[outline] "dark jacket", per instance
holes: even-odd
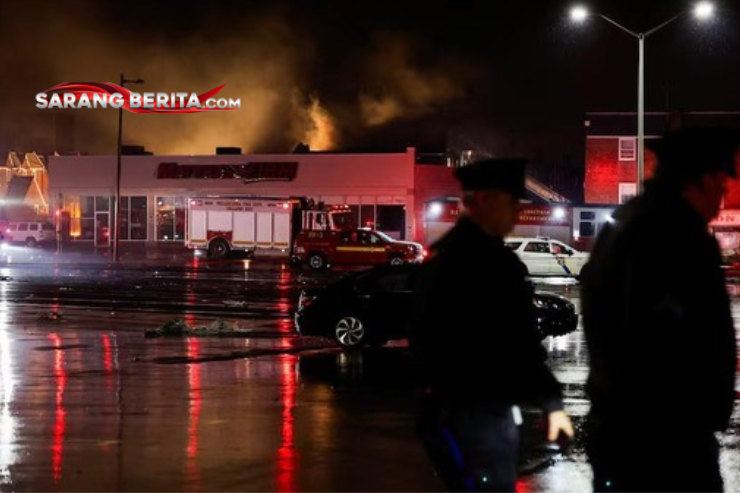
[[[583,323],[589,351],[590,367],[587,389],[592,405],[590,414],[608,430],[647,428],[657,431],[680,426],[682,430],[705,432],[725,429],[733,408],[736,359],[736,342],[718,246],[702,218],[679,193],[668,190],[655,183],[648,183],[645,192],[617,210],[614,224],[601,232],[587,266],[583,290]]]
[[[489,236],[478,225],[463,217],[432,249],[432,256],[422,266],[412,320],[410,343],[416,359],[419,385],[455,402],[476,404],[485,403],[506,406],[514,404],[535,404],[548,411],[562,409],[561,387],[546,365],[546,354],[536,330],[533,311],[533,289],[525,277],[526,268],[514,253],[505,246],[502,239]]]

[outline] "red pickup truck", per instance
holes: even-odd
[[[380,231],[364,229],[353,229],[334,231],[302,231],[296,236],[293,246],[293,263],[297,265],[306,264],[313,269],[317,270],[322,269],[335,265],[365,265],[417,263],[422,261],[426,253],[422,245],[414,242],[396,240]]]

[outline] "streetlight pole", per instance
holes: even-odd
[[[638,101],[637,116],[638,120],[637,125],[637,170],[636,193],[639,194],[643,191],[644,173],[644,48],[645,34],[638,34]]]
[[[645,63],[644,44],[647,37],[665,27],[688,12],[682,11],[666,21],[643,33],[630,30],[612,19],[599,13],[594,14],[638,40],[638,73],[637,96],[637,179],[636,188],[638,194],[642,192],[644,184],[644,117],[645,113],[644,104],[644,83]],[[702,1],[695,5],[693,12],[698,19],[707,19],[713,15],[714,7],[710,2]],[[571,10],[571,19],[577,22],[583,22],[591,14],[583,7],[576,7]]]
[[[122,150],[122,138],[123,132],[122,128],[123,120],[123,107],[119,108],[118,127],[117,154],[116,181],[116,189],[114,206],[113,229],[113,255],[115,264],[119,262],[119,247],[120,225],[120,204],[121,200],[120,193]],[[125,78],[124,74],[120,74],[120,86],[124,87],[126,83],[141,84],[145,81],[141,79],[130,80]]]

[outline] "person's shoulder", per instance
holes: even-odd
[[[446,248],[431,252],[429,256],[422,264],[422,271],[431,271],[449,268],[459,263],[466,258],[465,249],[458,244],[451,244],[446,246]]]
[[[480,243],[476,238],[472,237],[470,232],[456,226],[453,230],[451,230],[444,236],[430,247],[430,257],[439,261],[446,261],[458,259],[464,257],[472,251],[477,249]]]
[[[649,197],[639,196],[618,207],[606,227],[607,231],[615,237],[620,237],[636,235],[641,236],[651,236],[664,234],[674,228],[674,224],[678,219],[675,214],[671,214],[670,204],[654,200]]]

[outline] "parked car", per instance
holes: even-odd
[[[297,332],[303,335],[318,336],[332,338],[340,346],[349,348],[367,345],[381,345],[392,339],[402,339],[407,337],[406,328],[413,292],[415,277],[419,267],[416,263],[396,266],[379,266],[348,274],[323,286],[303,289],[300,295],[294,321]],[[576,330],[578,321],[574,303],[561,295],[537,290],[534,299],[534,307],[537,327],[542,337],[562,335]]]
[[[526,266],[530,276],[563,276],[579,278],[582,270],[589,258],[589,253],[580,251],[560,241],[544,237],[509,237],[505,239],[505,244],[514,251]]]
[[[56,230],[54,226],[51,222],[41,221],[22,221],[20,222],[9,222],[5,231],[5,240],[11,244],[23,244],[29,247],[34,247],[40,244],[51,243],[56,242]]]

